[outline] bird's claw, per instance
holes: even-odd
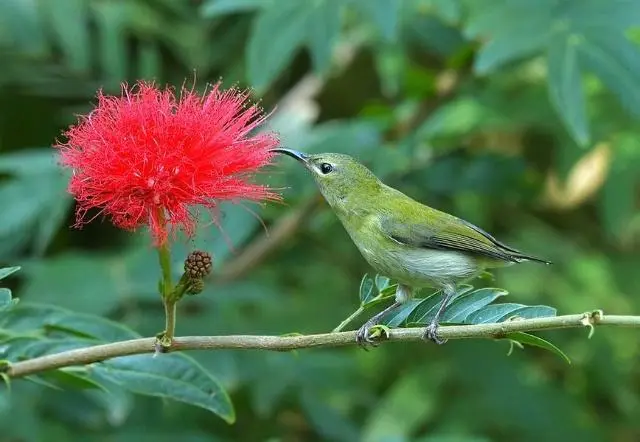
[[[378,324],[374,324],[366,323],[356,332],[356,341],[363,349],[367,350],[368,345],[375,347],[379,344],[379,339],[385,339],[389,338],[389,327]]]
[[[368,351],[367,345],[371,345],[376,346],[375,342],[369,335],[369,329],[365,323],[357,332],[356,335],[356,341],[359,346],[364,349]]]
[[[435,322],[431,322],[426,328],[423,337],[424,340],[428,340],[437,344],[441,345],[448,341],[437,336],[439,324]]]

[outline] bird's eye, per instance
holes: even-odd
[[[327,174],[333,171],[333,167],[331,164],[327,163],[323,163],[320,165],[320,169],[323,174]]]

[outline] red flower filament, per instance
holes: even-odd
[[[123,84],[121,97],[106,96],[98,92],[98,106],[65,133],[68,142],[54,146],[60,149],[61,164],[74,170],[68,189],[77,201],[77,228],[86,223],[88,210],[96,208],[110,217],[115,226],[129,230],[145,225],[149,226],[156,245],[162,245],[175,228],[181,228],[188,236],[194,233],[196,217],[190,208],[200,205],[212,210],[220,200],[248,200],[257,201],[280,198],[265,186],[249,182],[251,176],[271,161],[273,153],[269,151],[279,143],[274,133],[249,134],[267,118],[256,105],[247,106],[248,93],[234,89],[222,91],[217,84],[202,97],[184,89],[178,98],[172,89],[160,90],[151,83],[139,82],[132,89]]]

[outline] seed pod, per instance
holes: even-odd
[[[184,270],[186,275],[192,280],[201,279],[211,273],[212,267],[212,258],[210,254],[204,251],[196,250],[189,254],[184,264]]]
[[[196,295],[200,293],[204,290],[205,282],[201,279],[196,279],[191,281],[190,285],[186,292],[187,295]]]

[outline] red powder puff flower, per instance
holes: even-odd
[[[246,105],[248,93],[234,89],[221,91],[217,83],[204,97],[183,89],[177,98],[172,89],[160,90],[152,83],[139,82],[132,89],[123,84],[121,97],[106,96],[98,92],[98,106],[65,133],[68,142],[54,146],[60,149],[62,165],[74,170],[68,189],[77,201],[77,228],[88,222],[87,212],[94,208],[111,217],[115,226],[131,230],[144,225],[149,226],[156,245],[162,245],[175,228],[181,228],[189,235],[195,231],[195,216],[190,210],[194,205],[213,209],[220,200],[253,200],[278,199],[277,195],[264,186],[248,182],[250,176],[269,163],[274,153],[269,151],[279,143],[274,133],[250,135],[251,131],[262,124],[266,117],[259,107]]]

